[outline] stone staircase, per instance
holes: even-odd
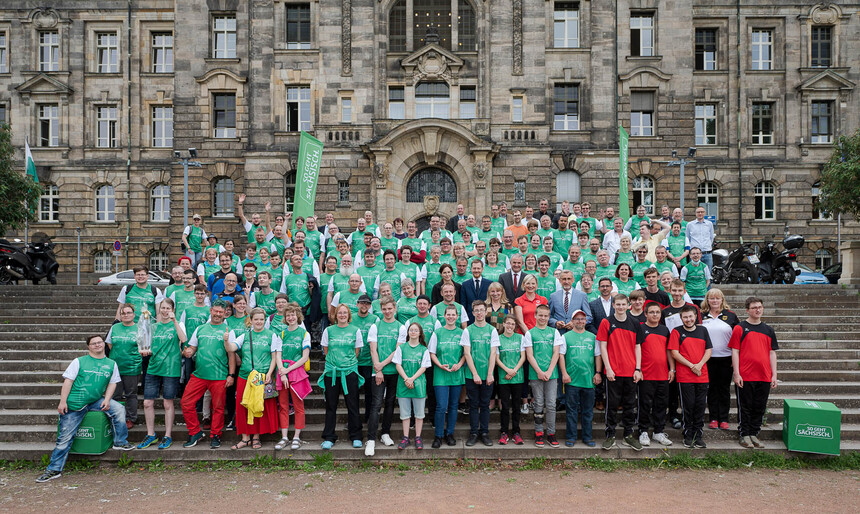
[[[0,459],[38,459],[52,450],[56,432],[57,409],[62,373],[70,360],[85,353],[85,336],[106,333],[115,314],[117,289],[97,286],[62,286],[3,287],[0,305]],[[775,328],[780,342],[779,361],[780,386],[770,395],[768,422],[760,437],[772,452],[786,451],[781,439],[783,398],[831,401],[842,410],[842,450],[860,450],[860,305],[859,290],[837,286],[754,286],[724,287],[733,310],[744,319],[743,300],[752,293],[765,299],[765,320]],[[523,446],[465,447],[463,443],[468,434],[468,416],[460,415],[456,432],[457,446],[431,450],[432,432],[429,415],[424,431],[425,451],[410,449],[402,452],[378,445],[375,460],[453,460],[466,458],[520,460],[541,456],[556,458],[585,458],[591,456],[630,458],[652,458],[663,454],[663,447],[653,445],[638,453],[626,448],[605,452],[579,444],[573,448],[542,449],[534,447],[531,416],[524,416],[521,429],[527,443]],[[234,432],[225,432],[221,450],[209,450],[208,440],[189,450],[181,447],[188,434],[184,425],[174,426],[174,447],[163,451],[153,448],[131,453],[136,462],[155,460],[172,461],[229,459],[248,460],[257,455],[273,455],[303,460],[319,454],[325,405],[317,388],[306,401],[307,425],[301,436],[307,442],[300,451],[273,451],[274,434],[263,438],[264,449],[232,451],[228,448],[239,436]],[[709,451],[744,452],[736,443],[736,411],[733,406],[731,413],[732,431],[706,430],[705,438]],[[364,460],[363,450],[353,450],[345,439],[346,407],[340,407],[338,419],[340,440],[332,452],[337,460]],[[596,441],[602,441],[604,413],[597,411],[593,422]],[[146,433],[142,421],[130,431],[129,442],[138,443]],[[679,431],[668,429],[668,434],[675,443],[668,452],[684,451]],[[312,351],[314,383],[322,367],[320,350]],[[557,414],[557,438],[563,442],[565,418],[563,411]],[[491,413],[491,437],[498,437],[499,412]],[[111,450],[96,459],[116,461],[121,453]],[[391,436],[397,441],[401,432],[396,412]],[[157,424],[163,424],[163,411],[157,410]],[[183,422],[177,401],[177,422]]]

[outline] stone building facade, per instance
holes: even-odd
[[[808,237],[800,260],[811,266],[835,262],[838,230],[843,239],[857,238],[860,228],[854,221],[829,219],[815,210],[816,185],[822,164],[831,156],[833,139],[860,128],[860,104],[853,90],[860,79],[858,2],[660,2],[656,0],[247,0],[112,0],[44,3],[10,0],[0,5],[0,117],[11,125],[17,149],[29,140],[45,191],[36,227],[59,240],[64,271],[74,270],[76,228],[81,230],[83,273],[107,271],[112,241],[124,243],[120,267],[142,263],[165,266],[181,255],[177,243],[183,227],[183,170],[173,153],[196,147],[201,168],[189,168],[188,205],[221,240],[238,235],[234,195],[247,193],[246,213],[260,211],[268,200],[277,212],[291,210],[300,129],[309,131],[325,143],[316,210],[333,211],[347,229],[368,208],[380,219],[424,220],[431,213],[450,216],[459,202],[470,212],[484,213],[503,199],[510,207],[537,205],[538,199],[588,201],[598,207],[618,205],[618,124],[630,132],[630,207],[643,203],[656,210],[680,204],[680,169],[668,165],[674,149],[682,156],[695,146],[695,160],[685,167],[684,202],[688,217],[700,202],[717,218],[720,243],[755,242],[788,230]]]

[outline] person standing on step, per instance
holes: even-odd
[[[454,433],[458,412],[457,408],[461,390],[465,382],[464,373],[462,369],[465,364],[464,346],[469,343],[469,332],[463,329],[458,322],[460,315],[459,308],[453,305],[446,305],[443,313],[445,325],[441,327],[436,327],[428,343],[428,350],[435,368],[433,374],[433,386],[435,390],[436,405],[434,422],[435,437],[431,448],[440,449],[443,439],[448,446],[456,446]]]
[[[535,315],[536,324],[523,337],[522,345],[531,368],[529,375],[529,384],[534,400],[535,446],[543,447],[546,442],[552,447],[557,447],[559,443],[555,436],[555,428],[558,369],[557,365],[559,357],[560,349],[565,343],[557,329],[548,326],[550,315],[550,309],[548,305],[543,304],[536,306]]]
[[[526,361],[526,356],[522,346],[522,335],[515,332],[517,325],[516,318],[511,314],[507,314],[503,320],[503,333],[499,335],[499,345],[497,353],[497,365],[499,376],[497,388],[501,404],[501,414],[500,418],[501,430],[499,444],[506,445],[512,439],[516,445],[523,445],[523,440],[520,434],[520,411],[519,404],[521,400],[524,377],[523,367]],[[510,426],[511,432],[507,431]]]
[[[380,299],[380,307],[383,318],[370,326],[367,336],[374,369],[373,392],[373,401],[367,427],[368,431],[368,438],[365,452],[369,457],[374,455],[377,432],[379,425],[380,410],[384,405],[380,439],[385,446],[393,446],[394,442],[390,435],[390,430],[393,419],[398,375],[396,367],[392,362],[397,346],[405,342],[406,338],[406,327],[396,319],[396,305],[393,296],[386,295]]]
[[[116,387],[113,400],[125,402],[126,424],[127,428],[131,429],[137,421],[138,399],[138,387],[140,379],[142,359],[137,342],[137,326],[134,322],[135,308],[133,304],[124,304],[120,310],[120,317],[121,323],[114,324],[109,331],[105,342],[118,366],[121,381]]]
[[[121,404],[111,399],[117,386],[121,381],[119,369],[115,361],[105,356],[105,342],[100,335],[87,337],[88,354],[72,361],[62,375],[64,379],[61,391],[61,397],[57,409],[59,413],[58,433],[56,445],[51,455],[50,462],[45,472],[35,480],[40,484],[60,477],[79,426],[89,411],[104,411],[112,423],[114,437],[113,450],[130,451],[135,448],[127,442],[128,430],[125,423],[125,410]]]
[[[581,418],[583,443],[591,448],[595,446],[592,433],[593,411],[595,400],[594,386],[602,383],[602,360],[600,356],[600,347],[596,342],[594,334],[585,330],[587,322],[587,315],[585,311],[578,309],[572,313],[572,328],[563,335],[565,344],[559,350],[559,368],[562,374],[562,380],[565,385],[566,405],[566,447],[574,447],[577,437],[577,424]]]
[[[465,385],[469,403],[470,435],[466,442],[466,446],[474,446],[479,439],[486,446],[493,446],[488,433],[490,412],[489,405],[493,390],[496,353],[499,346],[499,338],[496,328],[487,323],[486,317],[487,309],[485,302],[476,299],[470,306],[474,316],[474,323],[466,327],[469,334],[469,344],[463,346],[466,361],[465,380]]]
[[[185,256],[192,260],[192,265],[196,266],[202,259],[203,255],[203,243],[207,238],[206,232],[202,227],[202,217],[198,214],[192,215],[192,225],[186,226],[183,231],[181,239],[185,247]]]
[[[689,448],[706,448],[703,438],[704,414],[708,389],[708,374],[707,363],[711,355],[712,347],[708,331],[700,325],[696,324],[698,317],[698,309],[691,305],[685,305],[680,311],[682,325],[672,330],[668,346],[676,366],[676,379],[678,383],[683,420],[684,447]]]
[[[774,330],[761,320],[764,310],[762,301],[755,297],[748,297],[745,303],[748,318],[734,327],[729,346],[732,350],[733,378],[736,388],[739,416],[739,444],[746,448],[764,448],[765,446],[758,438],[770,391],[777,387],[777,358],[778,342]]]
[[[279,409],[279,422],[282,438],[275,446],[276,451],[284,449],[290,441],[288,437],[290,409],[292,403],[295,419],[295,429],[290,448],[297,451],[301,446],[301,432],[305,427],[305,409],[304,400],[291,385],[289,378],[290,374],[297,370],[304,370],[310,354],[311,340],[309,332],[302,326],[303,318],[301,310],[297,303],[293,302],[285,306],[283,318],[286,326],[279,334],[282,340],[281,359],[277,360],[279,377],[282,387],[279,391],[278,401]]]
[[[642,324],[643,338],[641,345],[642,379],[638,385],[639,404],[638,408],[639,442],[644,446],[650,446],[651,439],[648,434],[649,423],[653,428],[653,440],[665,446],[670,446],[672,442],[664,431],[667,414],[669,384],[675,374],[675,364],[667,348],[670,332],[661,322],[662,310],[657,302],[650,302],[645,309],[646,323]]]
[[[411,323],[407,330],[407,339],[405,343],[397,346],[392,361],[398,371],[397,393],[401,421],[404,435],[398,446],[398,450],[407,449],[410,443],[410,419],[413,415],[415,419],[415,448],[419,450],[423,449],[423,444],[421,436],[425,414],[425,403],[427,395],[427,382],[424,373],[432,365],[421,325],[417,323]]]
[[[353,314],[347,305],[341,304],[335,310],[335,324],[327,326],[322,335],[321,344],[325,357],[325,368],[317,383],[323,390],[325,398],[325,423],[322,435],[324,440],[320,447],[325,450],[330,450],[336,441],[337,407],[342,394],[347,408],[347,428],[353,448],[362,448],[362,425],[359,410],[359,390],[364,381],[358,371],[358,356],[364,344],[361,331],[351,323]]]
[[[708,362],[708,370],[709,382],[708,397],[709,429],[729,430],[728,422],[730,406],[732,377],[733,373],[731,355],[732,351],[729,345],[734,327],[741,322],[734,313],[730,311],[724,295],[720,289],[714,288],[708,291],[702,304],[701,309],[704,327],[708,332],[713,346],[711,358]]]

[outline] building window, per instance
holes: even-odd
[[[471,119],[477,117],[476,88],[475,86],[460,86],[460,93],[459,116],[460,119]]]
[[[562,201],[567,201],[572,204],[580,201],[581,193],[581,178],[578,172],[572,171],[562,171],[557,175],[556,194],[557,208],[560,213]]]
[[[97,112],[97,129],[96,146],[99,148],[116,148],[118,139],[117,130],[117,106],[100,106],[96,108]]]
[[[0,32],[0,73],[9,73],[8,52],[8,45],[7,34],[4,30],[4,32]]]
[[[427,44],[428,36],[432,35],[440,46],[449,50],[462,51],[475,51],[477,46],[476,16],[471,4],[466,0],[400,0],[394,4],[389,12],[388,23],[388,47],[390,52],[404,52],[418,49]],[[407,23],[412,23],[412,47],[409,48],[407,37]],[[456,8],[457,15],[456,23],[452,23],[452,14]],[[456,49],[451,47],[455,34],[457,41]]]
[[[104,251],[99,251],[94,254],[94,273],[110,273],[111,271],[112,257],[110,252]]]
[[[655,92],[631,92],[631,136],[654,136],[654,127],[653,118],[655,107]]]
[[[450,99],[449,86],[443,82],[425,82],[419,84],[416,88],[416,96],[415,100],[416,118],[437,118],[448,119],[450,115]]]
[[[752,145],[769,145],[773,144],[773,127],[774,103],[752,103]]]
[[[352,123],[353,119],[352,113],[353,113],[352,101],[352,97],[342,97],[341,100],[341,123]]]
[[[554,48],[579,48],[579,6],[575,3],[556,3],[554,7]]]
[[[654,180],[647,176],[633,177],[633,206],[638,209],[639,204],[646,208],[646,214],[650,216],[654,214],[654,203],[655,191]]]
[[[214,181],[213,188],[213,208],[214,216],[221,216],[232,217],[234,212],[234,183],[232,179],[226,178],[219,178]]]
[[[59,71],[59,54],[60,50],[59,41],[59,31],[41,31],[39,34],[39,71]]]
[[[349,203],[350,199],[350,187],[349,180],[338,180],[338,203]]]
[[[438,34],[438,44],[444,48],[451,50],[452,26],[451,22],[452,0],[413,0],[414,21],[413,26],[413,49],[418,49],[427,44],[427,36],[431,34]]]
[[[166,184],[159,184],[150,189],[151,221],[154,222],[168,222],[170,219],[170,186]]]
[[[405,119],[405,92],[404,87],[399,86],[397,87],[389,87],[388,115],[389,119]]]
[[[174,69],[174,58],[173,33],[169,32],[152,33],[152,73],[173,73]]]
[[[285,190],[284,196],[285,198],[285,212],[292,212],[294,208],[296,188],[296,180],[297,174],[296,170],[291,170],[285,174],[284,180]]]
[[[811,67],[827,67],[831,66],[832,60],[832,26],[813,26],[811,29]]]
[[[96,33],[97,57],[97,73],[119,73],[118,60],[119,51],[118,42],[118,37],[116,32],[109,32],[105,33]]]
[[[59,221],[59,195],[58,186],[51,184],[45,184],[40,198],[39,211],[39,222],[55,222]]]
[[[820,249],[815,252],[815,263],[816,269],[821,270],[830,267],[833,263],[833,255],[830,250],[824,249]]]
[[[707,28],[697,28],[695,31],[695,70],[710,71],[717,70],[717,29]]]
[[[466,0],[458,0],[458,51],[476,51],[476,21],[474,11]]]
[[[773,67],[773,30],[754,29],[752,32],[752,45],[751,49],[752,65],[752,70],[771,70]]]
[[[311,31],[310,4],[286,4],[286,25],[287,49],[311,49]]]
[[[554,103],[553,130],[579,130],[578,103],[578,85],[572,84],[556,84],[554,87]]]
[[[96,221],[101,222],[115,222],[115,200],[114,187],[111,185],[101,185],[96,190]]]
[[[214,138],[236,138],[236,95],[233,93],[217,93],[213,95],[213,116]]]
[[[654,56],[654,18],[652,14],[636,14],[631,16],[630,20],[631,38],[631,56],[638,56],[647,57]]]
[[[524,104],[524,96],[517,95],[512,97],[511,121],[515,123],[519,123],[523,122]]]
[[[152,106],[152,146],[160,148],[173,148],[173,106]]]
[[[212,57],[217,59],[230,58],[236,58],[236,19],[235,15],[221,15],[213,17],[212,50]]]
[[[310,88],[306,86],[287,87],[287,130],[291,132],[304,131],[310,130],[311,99]]]
[[[406,38],[406,26],[407,20],[406,11],[407,9],[406,0],[400,0],[391,9],[389,17],[389,51],[394,52],[403,52],[407,51]]]
[[[775,188],[772,183],[763,181],[756,184],[755,189],[755,220],[771,220],[775,219]]]
[[[514,205],[525,205],[526,201],[526,181],[514,181]]]
[[[150,254],[149,263],[149,269],[153,271],[168,271],[170,266],[169,256],[166,252],[160,251],[155,251]]]
[[[695,145],[717,145],[717,123],[716,104],[700,104],[695,106]]]
[[[699,184],[697,188],[697,205],[705,208],[706,216],[718,216],[718,194],[719,190],[717,184],[713,182],[707,181]]]
[[[820,198],[821,194],[820,189],[820,182],[816,182],[811,188],[812,206],[812,220],[832,220],[832,216],[829,212],[825,211],[820,208]]]
[[[457,185],[453,178],[446,171],[436,168],[426,168],[414,174],[408,181],[406,193],[406,201],[410,203],[422,203],[425,196],[430,196],[434,195],[439,197],[439,201],[445,203],[457,203]]]
[[[60,127],[59,112],[59,108],[57,104],[41,104],[38,106],[39,126],[39,147],[55,147],[59,146],[59,131]]]
[[[811,107],[812,114],[811,127],[811,142],[814,144],[824,144],[831,143],[833,132],[832,122],[833,112],[833,102],[829,101],[813,101]]]
[[[0,103],[0,124],[8,124],[9,122],[7,118],[7,111],[8,109],[6,104],[4,103]]]

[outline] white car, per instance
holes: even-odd
[[[98,285],[103,286],[119,286],[135,284],[134,270],[126,270],[98,279]],[[166,273],[158,271],[149,271],[149,275],[148,284],[161,288],[166,287],[170,282],[171,277]]]

